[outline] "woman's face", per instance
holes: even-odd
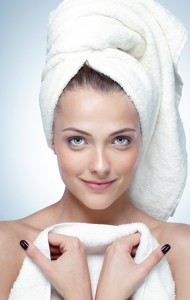
[[[111,92],[107,93],[96,91],[92,88],[86,87],[71,91],[68,91],[62,94],[60,108],[55,112],[53,149],[57,157],[59,168],[62,179],[66,186],[67,190],[86,206],[91,209],[105,209],[126,193],[133,179],[138,160],[141,144],[141,135],[140,124],[138,114],[128,96],[122,92]]]

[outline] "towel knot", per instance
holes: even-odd
[[[93,4],[88,2],[83,5],[84,10],[83,14],[79,14],[81,4],[79,3],[72,7],[63,7],[54,17],[52,16],[49,26],[48,50],[48,54],[61,53],[67,53],[85,51],[102,50],[109,48],[118,49],[129,53],[133,56],[138,59],[142,57],[146,49],[146,40],[143,36],[143,32],[138,32],[139,24],[139,20],[133,13],[134,19],[132,20],[130,9],[126,11],[128,15],[121,21],[119,17],[123,12],[123,5],[119,6],[115,4],[118,17],[113,15],[113,8],[107,9],[106,14],[102,9],[99,1],[94,1]],[[58,28],[55,32],[54,28]],[[132,21],[133,26],[130,25]],[[70,16],[68,20],[68,15]]]

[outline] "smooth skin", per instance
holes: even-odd
[[[43,255],[38,249],[38,248],[32,245],[28,247],[27,253],[33,260],[41,269],[57,291],[63,296],[65,300],[77,299],[82,300],[86,299],[87,300],[92,298],[90,279],[85,249],[83,245],[78,238],[56,234],[49,234],[49,242],[51,246],[51,251],[54,256],[51,261]]]
[[[121,92],[100,93],[88,87],[66,92],[62,96],[60,109],[55,113],[53,151],[57,157],[60,173],[66,188],[60,201],[34,214],[20,220],[0,223],[0,290],[1,300],[7,300],[12,286],[17,277],[24,258],[26,254],[20,246],[19,241],[24,239],[31,243],[26,253],[33,256],[36,261],[36,252],[39,265],[41,260],[38,251],[32,251],[32,244],[40,232],[47,227],[58,223],[69,222],[82,222],[100,224],[111,224],[115,225],[141,222],[147,225],[153,235],[161,245],[170,244],[172,248],[166,255],[171,268],[176,285],[176,300],[189,300],[190,290],[189,284],[190,272],[190,259],[189,255],[190,243],[190,229],[189,225],[162,222],[150,217],[133,206],[129,198],[127,191],[134,177],[138,162],[141,145],[141,133],[138,115],[133,105],[127,95]],[[109,283],[111,287],[113,278],[106,275],[110,269],[115,270],[115,266],[121,262],[126,251],[126,269],[122,270],[136,273],[130,287],[123,282],[123,288],[121,292],[121,282],[114,286],[114,295],[118,292],[117,300],[123,299],[123,290],[127,298],[131,292],[146,276],[151,264],[145,273],[140,272],[142,276],[139,280],[138,272],[130,259],[135,249],[133,241],[126,239],[117,246],[111,245],[106,253],[98,288],[97,299],[102,300],[107,292],[105,287]],[[83,278],[88,278],[88,273],[84,251],[79,241],[78,246],[73,246],[67,243],[66,249],[75,248],[72,252],[78,264],[83,266],[81,270],[85,274]],[[55,241],[50,240],[53,260],[57,252],[60,257],[57,261],[47,262],[57,267],[64,262],[62,255],[66,256],[61,250],[60,246],[63,242],[54,237]],[[48,267],[49,277],[59,291],[59,279],[52,267]],[[89,299],[89,279],[81,284],[81,277],[76,274],[76,278],[70,280],[78,280],[78,284],[86,285],[86,299]],[[97,182],[114,181],[109,187],[102,190],[97,189]],[[156,253],[151,257],[157,257],[156,264],[161,258],[162,252],[158,248]],[[68,299],[74,299],[76,295],[71,295],[69,289],[69,281],[67,281],[68,287]],[[90,188],[86,181],[93,181],[95,189]],[[118,261],[109,258],[117,257]],[[84,132],[79,133],[76,129]]]
[[[41,253],[38,248],[33,245],[29,244],[26,253],[40,268],[62,297],[67,300],[83,299],[90,300],[92,299],[92,293],[90,284],[90,280],[85,250],[83,245],[77,237],[70,237],[58,234],[49,233],[49,241],[51,248],[51,252],[54,258],[50,260]],[[162,252],[160,247],[153,251],[147,259],[140,264],[136,264],[133,258],[135,254],[135,250],[140,241],[140,234],[138,233],[117,240],[108,247],[105,253],[104,260],[96,293],[95,300],[103,300],[107,299],[111,300],[120,299],[126,300],[131,296],[139,285],[143,282],[145,278],[157,263],[164,257],[164,253]],[[73,286],[76,288],[73,290]]]

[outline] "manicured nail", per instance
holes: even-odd
[[[161,249],[161,250],[163,253],[164,254],[165,254],[170,250],[171,246],[169,244],[165,244]]]
[[[29,245],[29,243],[27,241],[23,240],[20,241],[20,245],[24,250],[28,250],[27,249]]]

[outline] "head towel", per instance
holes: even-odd
[[[46,137],[49,147],[52,143],[52,130],[54,109],[63,90],[71,79],[86,62],[94,69],[108,76],[120,84],[123,89],[130,97],[139,113],[142,130],[142,150],[141,157],[134,181],[130,189],[130,196],[135,206],[160,220],[165,220],[174,212],[182,194],[185,185],[187,169],[187,158],[184,131],[178,110],[178,106],[181,95],[182,83],[177,71],[177,63],[185,43],[187,35],[185,28],[174,16],[159,4],[153,0],[64,0],[50,16],[48,30],[47,53],[46,64],[42,76],[42,81],[40,95],[40,105],[43,124]]]

